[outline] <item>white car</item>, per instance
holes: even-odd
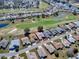
[[[73,36],[70,34],[68,35],[67,36],[67,40],[71,43],[75,43],[76,39],[75,41],[75,37],[74,39]]]

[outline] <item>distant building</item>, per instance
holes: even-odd
[[[7,8],[28,8],[35,7],[39,7],[40,1],[38,0],[0,0],[0,7]]]

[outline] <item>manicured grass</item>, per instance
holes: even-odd
[[[35,23],[31,22],[24,22],[12,25],[14,26],[21,29],[30,28],[34,28],[39,26],[43,26],[48,27],[48,26],[52,27],[53,25],[54,24],[67,21],[73,20],[77,19],[75,18],[77,17],[71,14],[65,17],[62,17],[62,20],[59,20],[61,19],[54,17],[56,18],[51,17],[47,18],[40,18],[39,20],[38,19],[37,17],[36,19],[37,21],[33,22]]]
[[[34,23],[26,23],[26,22],[15,25],[17,26],[15,27],[23,29],[26,28],[31,28],[40,26],[44,26],[57,23],[59,21],[55,21],[48,19],[50,20],[41,20]]]
[[[8,59],[6,57],[2,57],[1,59]]]
[[[7,50],[0,49],[0,53],[7,53],[10,52],[6,49]]]
[[[75,16],[71,14],[72,15],[67,16],[67,19],[71,20],[75,20],[76,18],[76,16]]]
[[[23,53],[18,56],[24,57],[24,59],[27,59],[26,53]]]

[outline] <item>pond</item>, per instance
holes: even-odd
[[[1,23],[0,26],[0,28],[3,28],[7,26],[9,24]]]

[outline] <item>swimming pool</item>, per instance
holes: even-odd
[[[9,24],[1,23],[0,26],[0,28],[3,28],[7,26]]]

